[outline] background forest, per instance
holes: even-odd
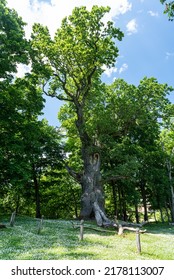
[[[105,67],[112,67],[118,56],[117,41],[121,41],[124,34],[110,22],[104,24],[102,20],[109,8],[94,6],[90,12],[84,7],[75,8],[71,16],[63,20],[53,40],[50,35],[47,27],[37,24],[33,25],[33,32],[29,41],[25,37],[24,29],[25,23],[13,9],[8,8],[5,0],[1,0],[0,5],[0,152],[0,213],[10,213],[15,211],[19,214],[39,217],[43,215],[48,218],[59,218],[95,217],[99,226],[108,221],[106,217],[139,222],[145,220],[151,219],[174,222],[174,188],[173,184],[174,168],[174,106],[169,100],[169,94],[173,93],[173,88],[166,84],[159,84],[155,77],[148,78],[144,77],[137,86],[128,83],[122,79],[117,79],[111,84],[107,84],[102,81],[101,76]],[[59,112],[59,119],[61,126],[57,128],[50,126],[46,120],[40,120],[45,101],[45,95],[65,101]],[[19,63],[31,65],[31,71],[22,78],[16,78],[17,67]]]

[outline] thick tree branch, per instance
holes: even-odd
[[[82,179],[82,174],[77,172],[76,172],[66,164],[65,163],[65,167],[69,174],[70,176],[71,174],[71,178],[72,177],[79,183],[81,183]]]
[[[71,98],[62,97],[64,96],[58,95],[56,94],[55,96],[60,100],[65,101],[74,102],[74,95],[69,92],[66,87],[66,73],[65,76],[65,81],[62,80],[58,74],[54,73],[54,76],[58,78],[56,79],[60,80],[58,81],[61,82],[62,87],[66,94],[66,95],[70,97]]]
[[[86,98],[89,92],[91,86],[92,78],[96,70],[96,66],[95,65],[91,72],[87,77],[87,85],[83,95],[82,103],[84,106],[86,99]]]

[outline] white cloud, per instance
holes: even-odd
[[[148,14],[149,14],[153,17],[158,17],[159,16],[158,12],[154,12],[150,10],[149,12],[148,10]]]
[[[125,63],[120,67],[119,71],[119,75],[120,74],[128,69],[128,65]]]
[[[108,68],[105,66],[103,67],[104,73],[107,77],[111,77],[112,74],[117,72],[119,70],[115,67]]]
[[[174,52],[166,52],[166,59],[171,59],[169,58],[174,57]]]
[[[105,66],[103,67],[104,73],[109,79],[112,75],[112,74],[116,73],[120,74],[128,69],[128,65],[127,63],[123,63],[121,67],[120,68],[114,67],[108,68]],[[114,77],[113,81],[115,79]]]
[[[132,34],[137,32],[138,28],[138,25],[136,19],[133,19],[129,21],[126,26],[128,35],[132,35]]]
[[[50,2],[45,2],[37,0],[7,0],[8,6],[15,9],[18,13],[28,25],[25,29],[26,31],[26,36],[29,37],[31,33],[33,23],[38,22],[44,25],[48,26],[51,34],[53,36],[56,30],[60,25],[62,20],[65,16],[70,15],[74,7],[81,6],[86,6],[89,10],[94,5],[103,6],[107,6],[111,7],[110,13],[106,16],[106,20],[110,20],[114,17],[127,12],[132,9],[132,4],[127,0],[119,0],[115,1],[111,0],[56,0],[50,0]]]

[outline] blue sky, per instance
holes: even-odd
[[[119,45],[120,55],[123,56],[123,60],[128,66],[127,70],[122,73],[122,76],[127,82],[137,84],[145,76],[153,76],[157,78],[160,83],[167,83],[174,86],[174,23],[168,21],[166,15],[163,14],[163,7],[159,2],[159,0],[146,0],[142,1],[134,0],[131,11],[123,15],[116,21],[126,35]],[[132,19],[134,19],[136,24],[135,32],[131,34],[127,33],[126,23]],[[122,61],[120,57],[119,62]]]
[[[174,22],[169,22],[167,16],[163,14],[164,7],[161,5],[160,0],[62,0],[7,0],[9,6],[15,8],[24,21],[28,23],[26,30],[26,35],[29,39],[32,23],[39,22],[49,27],[52,37],[56,30],[60,25],[61,21],[64,16],[69,15],[74,7],[83,5],[89,8],[94,4],[106,6],[107,5],[111,7],[111,11],[107,18],[109,20],[114,20],[116,27],[118,27],[123,31],[125,35],[122,41],[118,42],[119,54],[115,67],[105,71],[103,78],[106,83],[111,83],[116,78],[123,78],[129,83],[137,85],[143,77],[155,77],[161,83],[166,83],[174,87]],[[57,113],[62,103],[58,100],[47,97],[47,101],[44,111],[44,117],[48,120],[50,125],[58,126]],[[25,69],[19,65],[19,76],[23,74]],[[170,96],[170,100],[174,103],[174,94]]]

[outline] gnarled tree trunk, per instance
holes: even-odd
[[[82,177],[81,183],[82,187],[81,208],[81,210],[80,217],[84,219],[92,217],[92,215],[95,216],[96,221],[99,226],[101,226],[110,223],[110,220],[106,217],[104,207],[105,202],[102,184],[101,178],[100,167],[100,157],[99,153],[88,154],[88,150],[90,149],[86,149],[83,151],[84,163],[84,173]]]
[[[81,146],[83,165],[83,174],[80,179],[81,187],[82,185],[81,209],[80,218],[87,219],[85,218],[90,218],[94,215],[98,225],[101,226],[112,222],[106,217],[104,210],[104,202],[105,202],[103,190],[102,185],[100,169],[101,165],[99,152],[94,151],[99,148],[93,144],[93,141],[89,135],[86,129],[83,111],[83,106],[76,100],[75,104],[76,106],[76,110],[77,116],[76,125],[79,135],[81,142]]]

